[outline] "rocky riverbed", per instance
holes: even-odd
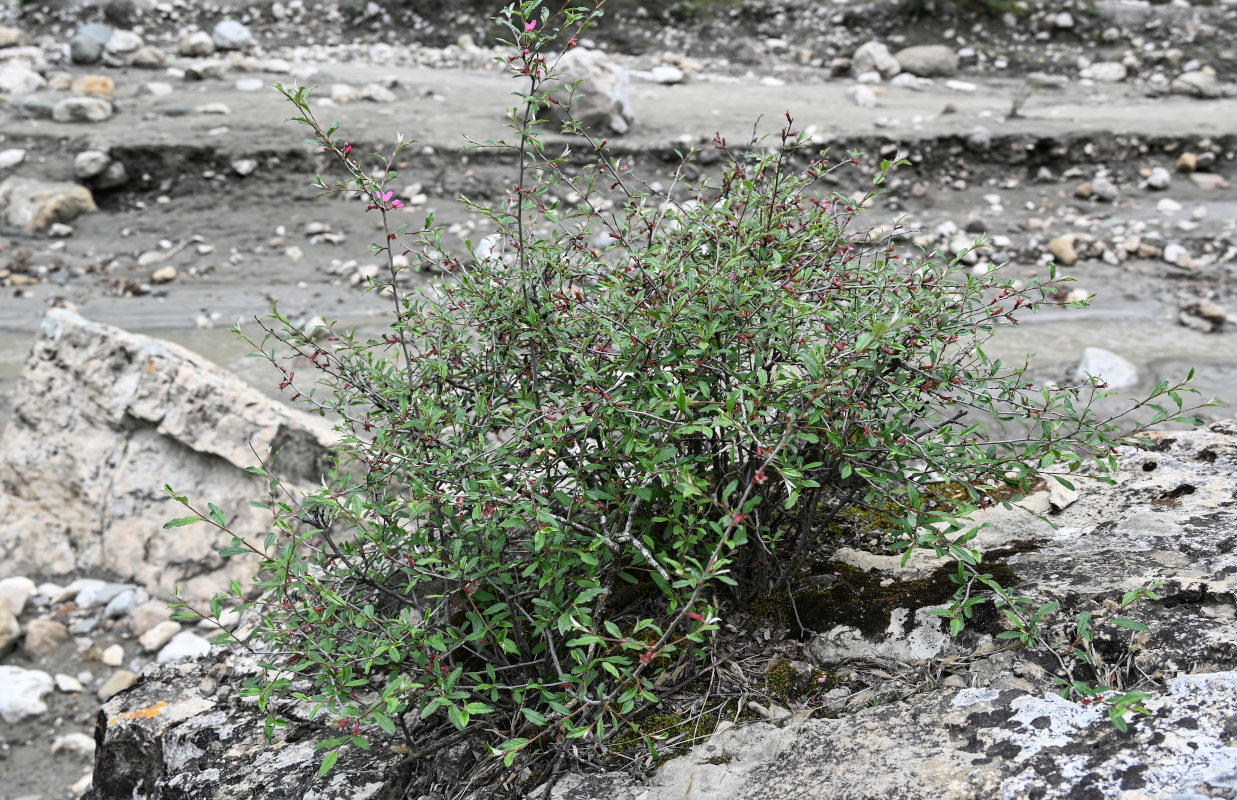
[[[1237,140],[1237,5],[1037,3],[988,14],[950,14],[927,3],[801,1],[700,7],[615,4],[601,28],[580,43],[624,79],[604,126],[639,171],[669,185],[677,151],[720,135],[739,142],[791,111],[801,129],[835,151],[860,150],[869,155],[837,188],[860,191],[880,157],[909,156],[860,223],[876,230],[898,219],[914,245],[955,254],[988,236],[987,247],[961,256],[974,271],[1001,265],[1020,280],[1044,275],[1050,259],[1077,280],[1071,300],[1095,294],[1090,310],[1056,309],[1000,334],[993,349],[1006,358],[1037,352],[1036,378],[1069,379],[1085,357],[1131,394],[1196,367],[1202,393],[1237,400],[1237,324],[1228,322],[1237,254],[1237,199],[1232,188]],[[112,1],[9,5],[0,11],[0,420],[48,436],[58,420],[35,394],[19,395],[15,381],[38,335],[49,352],[43,315],[53,306],[76,308],[84,317],[179,343],[270,391],[275,381],[226,329],[278,302],[291,317],[366,323],[385,314],[385,299],[362,291],[378,268],[362,255],[377,231],[351,200],[313,200],[309,180],[328,165],[285,120],[292,109],[268,84],[318,85],[313,108],[325,119],[339,119],[359,151],[388,145],[398,130],[419,142],[404,155],[398,192],[410,225],[434,212],[453,243],[478,242],[491,231],[457,201],[461,192],[482,203],[497,201],[510,174],[510,158],[463,148],[462,132],[478,140],[500,137],[513,84],[494,63],[493,25],[467,9],[403,12],[395,4],[303,1],[202,4]],[[171,663],[203,650],[202,631],[174,631],[162,614],[169,582],[123,563],[151,554],[149,534],[112,556],[61,534],[67,562],[56,563],[24,527],[20,541],[9,515],[0,560],[0,647],[7,676],[0,680],[0,799],[74,797],[86,788],[97,705],[149,662]],[[48,467],[44,510],[77,492],[105,505],[125,492],[91,484],[103,475],[149,475],[151,494],[167,479],[153,462],[146,473],[125,473],[123,451],[106,450],[117,461],[94,475]],[[97,417],[100,442],[143,416],[139,406],[117,398],[118,417]],[[178,443],[154,454],[211,450],[184,427],[157,435]],[[4,491],[31,484],[16,472],[43,459],[13,460]],[[82,505],[75,518],[90,531],[106,527]]]

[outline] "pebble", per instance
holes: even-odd
[[[877,72],[885,79],[890,79],[901,71],[901,66],[885,44],[879,41],[871,40],[858,47],[852,57],[852,71],[857,74],[868,72]]]
[[[1181,203],[1170,198],[1162,198],[1157,202],[1156,207],[1161,214],[1172,215],[1181,211],[1183,207]]]
[[[170,282],[176,279],[179,274],[175,266],[169,265],[159,269],[152,273],[150,279],[153,284],[162,284]]]
[[[140,588],[129,588],[115,596],[106,605],[104,615],[106,619],[117,619],[126,617],[134,611],[138,605],[150,598],[145,590]]]
[[[1097,175],[1091,182],[1091,195],[1097,199],[1108,201],[1113,201],[1119,198],[1119,192],[1117,186],[1107,177],[1103,175]]]
[[[894,55],[903,73],[907,73],[926,78],[950,76],[957,72],[960,60],[958,54],[950,47],[943,45],[923,45],[904,48]]]
[[[128,584],[107,582],[95,580],[90,580],[79,588],[74,601],[79,608],[87,609],[106,604],[122,592],[136,588]]]
[[[360,91],[360,98],[367,101],[385,104],[394,103],[397,99],[395,93],[391,90],[377,83],[371,83],[364,86]]]
[[[52,224],[48,230],[48,237],[56,239],[61,239],[71,237],[74,232],[74,228],[70,225],[58,222]]]
[[[963,93],[975,93],[978,89],[978,85],[972,82],[952,79],[945,82],[945,86],[951,90]]]
[[[23,645],[23,649],[31,656],[41,656],[52,652],[63,642],[69,638],[68,628],[61,622],[48,618],[37,618],[27,623]]]
[[[1171,91],[1177,93],[1205,99],[1221,96],[1223,92],[1214,75],[1202,70],[1184,72],[1171,82]]]
[[[117,671],[97,690],[97,696],[101,702],[105,702],[117,694],[134,685],[137,680],[137,675],[129,670],[122,669]]]
[[[663,64],[654,67],[651,71],[650,75],[653,82],[665,85],[673,85],[681,83],[685,80],[685,74],[679,67],[671,65]]]
[[[144,69],[161,69],[167,67],[167,56],[163,51],[156,47],[147,45],[141,48],[133,54],[131,63],[134,67]]]
[[[257,169],[258,163],[255,159],[240,159],[232,162],[230,166],[237,175],[243,176],[247,176],[253,173]]]
[[[100,122],[109,119],[113,112],[113,106],[108,100],[96,97],[69,97],[59,101],[53,106],[52,113],[53,119],[58,122]]]
[[[0,92],[11,95],[24,95],[37,91],[46,85],[46,81],[40,74],[23,61],[9,61],[0,66]]]
[[[1125,80],[1127,76],[1127,69],[1124,64],[1117,62],[1100,62],[1091,65],[1081,72],[1081,76],[1102,83],[1117,83]]]
[[[921,91],[929,89],[936,84],[932,79],[920,77],[908,72],[903,72],[891,79],[890,84],[895,87],[907,89],[914,91]]]
[[[73,166],[74,177],[79,180],[88,180],[102,174],[111,162],[111,158],[108,153],[97,150],[87,150],[79,153],[75,156]]]
[[[123,663],[125,654],[123,647],[119,644],[113,644],[104,649],[100,659],[105,666],[115,667],[119,666]]]
[[[1179,315],[1178,320],[1181,325],[1185,327],[1205,334],[1212,333],[1216,327],[1212,323],[1201,317],[1188,311],[1182,311]]]
[[[123,162],[114,160],[109,164],[104,173],[96,178],[94,184],[99,189],[108,189],[117,187],[126,183],[128,179],[127,170]]]
[[[171,620],[165,620],[155,625],[141,635],[139,639],[140,646],[148,652],[156,652],[165,646],[175,636],[182,631],[182,625],[178,622]]]
[[[1227,320],[1227,314],[1224,308],[1210,299],[1203,299],[1196,304],[1193,310],[1202,318],[1218,326],[1224,324]]]
[[[64,693],[74,693],[83,691],[84,687],[82,681],[76,677],[61,673],[59,673],[54,676],[55,687],[60,691]]]
[[[848,88],[846,93],[853,103],[862,108],[872,108],[876,107],[877,103],[876,95],[871,88],[865,85],[858,85]]]
[[[22,163],[25,159],[26,151],[20,148],[13,148],[0,151],[0,169],[9,169]]]
[[[128,624],[129,631],[134,635],[140,637],[147,632],[162,622],[169,621],[169,611],[165,602],[154,600],[150,600],[138,606],[129,617]]]
[[[1075,248],[1076,235],[1072,234],[1066,234],[1054,238],[1049,243],[1048,248],[1056,263],[1065,266],[1072,266],[1077,262],[1079,257]]]
[[[102,46],[107,44],[113,35],[113,29],[107,25],[95,23],[81,26],[76,34],[86,36],[92,39]]]
[[[103,45],[96,38],[84,33],[79,33],[72,38],[69,43],[70,59],[74,64],[92,64],[98,62],[103,53]]]
[[[5,654],[16,645],[21,635],[21,627],[17,617],[12,611],[8,600],[0,597],[0,655]]]
[[[1198,160],[1197,155],[1191,152],[1183,152],[1178,158],[1176,162],[1176,167],[1179,172],[1190,173],[1194,172],[1197,168],[1198,164]]]
[[[28,717],[44,714],[48,709],[42,698],[45,694],[51,692],[54,684],[50,675],[40,670],[31,670],[9,665],[0,665],[0,717],[10,725],[15,724]]]
[[[1144,187],[1154,190],[1162,190],[1168,188],[1171,182],[1171,175],[1168,170],[1162,167],[1156,167],[1151,170],[1144,183]]]
[[[51,750],[53,754],[65,752],[82,759],[93,758],[96,746],[94,739],[83,732],[73,732],[56,737],[51,744]]]
[[[20,576],[16,576],[0,580],[0,598],[7,600],[11,609],[15,615],[20,616],[24,610],[26,602],[37,593],[36,586],[33,581],[28,578]]]
[[[178,40],[178,51],[180,55],[188,57],[204,57],[212,55],[215,51],[215,44],[209,33],[198,31],[182,31]]]
[[[197,107],[196,112],[205,115],[226,115],[231,114],[231,109],[227,104],[220,102],[212,102]]]
[[[1213,173],[1208,173],[1196,172],[1189,175],[1190,180],[1202,191],[1212,191],[1229,188],[1229,184],[1221,175]]]
[[[211,37],[217,50],[248,50],[256,44],[254,37],[248,27],[237,21],[229,19],[225,19],[216,24],[212,31]]]
[[[174,663],[197,659],[209,653],[211,645],[206,639],[194,633],[185,631],[177,634],[157,653],[156,661],[161,664]]]
[[[184,68],[184,80],[191,81],[222,79],[226,74],[230,66],[227,61],[218,60],[209,60],[193,63]]]
[[[360,92],[354,87],[348,84],[342,83],[336,83],[331,86],[330,95],[331,102],[342,104],[352,102],[360,98]]]
[[[1168,263],[1174,265],[1184,265],[1183,262],[1189,258],[1189,252],[1185,247],[1178,243],[1173,242],[1166,245],[1163,250],[1162,255],[1163,260]]]
[[[108,39],[104,47],[105,53],[121,57],[133,54],[141,48],[144,44],[141,36],[131,30],[115,30]]]
[[[152,81],[145,84],[144,89],[146,93],[156,97],[168,96],[174,92],[174,88],[170,83]]]
[[[235,87],[238,91],[245,92],[258,92],[263,90],[266,86],[266,82],[258,78],[243,78],[235,82]]]

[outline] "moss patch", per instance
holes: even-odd
[[[808,665],[797,666],[788,659],[774,658],[767,666],[765,676],[768,693],[776,699],[793,704],[815,694],[828,691],[836,687],[840,682],[834,673],[817,668],[803,668]]]
[[[794,597],[798,615],[797,622],[786,591],[759,591],[752,600],[751,609],[754,620],[774,618],[791,627],[793,635],[799,637],[845,625],[856,628],[866,636],[877,637],[888,628],[890,616],[895,609],[906,608],[913,612],[921,607],[943,605],[950,601],[958,587],[951,579],[957,570],[952,562],[943,564],[926,577],[901,581],[883,572],[867,572],[845,563],[825,562],[814,565],[813,572],[828,580],[817,580],[796,589]],[[987,553],[981,568],[1004,587],[1011,588],[1022,581],[1005,560],[1012,555],[1034,549],[1034,542],[1021,542],[1012,546]],[[995,622],[995,610],[991,602],[977,606],[969,626],[985,630]]]

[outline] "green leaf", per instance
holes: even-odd
[[[212,503],[208,503],[209,512],[211,520],[215,522],[219,527],[227,527],[227,521],[225,512],[219,507]]]
[[[1134,620],[1126,619],[1111,619],[1110,623],[1119,627],[1142,632],[1151,630],[1146,624]]]
[[[536,711],[527,707],[521,709],[523,716],[531,723],[538,726],[546,726],[549,722],[543,715]]]
[[[195,515],[186,517],[177,518],[165,523],[162,527],[165,529],[181,527],[199,522],[206,521],[200,516]]]
[[[326,775],[334,766],[339,756],[339,750],[331,750],[324,758],[319,768],[317,775],[320,778]]]
[[[391,718],[380,712],[375,711],[373,714],[376,724],[386,733],[392,735],[396,734],[396,726]]]

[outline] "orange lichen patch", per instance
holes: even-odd
[[[122,720],[145,719],[152,718],[162,713],[168,704],[164,701],[160,701],[148,707],[129,712],[125,712],[108,720],[109,725]]]

